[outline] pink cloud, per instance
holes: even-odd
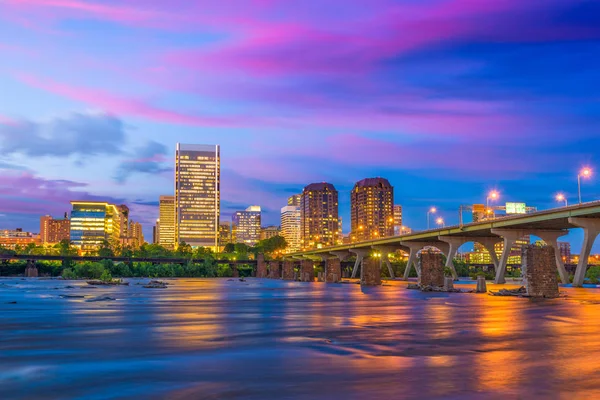
[[[202,117],[163,109],[152,105],[142,100],[130,98],[113,94],[100,90],[85,87],[68,85],[52,81],[48,79],[41,80],[34,76],[27,74],[19,73],[18,78],[23,82],[31,86],[41,89],[91,105],[116,114],[140,117],[155,121],[186,125],[220,127],[234,125],[234,121],[230,118],[212,117]]]
[[[96,196],[82,189],[87,188],[87,184],[65,180],[50,180],[38,177],[28,172],[17,172],[3,171],[0,175],[0,212],[9,213],[22,213],[40,215],[51,213],[57,216],[70,209],[70,200],[97,200],[121,202],[123,200]]]

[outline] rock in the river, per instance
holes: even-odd
[[[489,295],[496,296],[513,296],[522,297],[527,295],[527,291],[525,287],[521,287],[517,289],[502,289],[496,292],[490,291]]]
[[[61,298],[85,298],[85,296],[81,295],[60,295]]]
[[[9,302],[5,303],[7,304],[17,304],[17,302],[15,301],[11,301]]]
[[[97,297],[86,300],[88,302],[92,302],[109,301],[113,301],[117,299],[111,297],[107,295],[103,295],[98,297]]]
[[[121,280],[104,281],[100,280],[92,280],[87,282],[88,285],[100,286],[104,285],[104,286],[108,285],[112,286],[117,285],[121,285],[128,286],[130,282],[125,282]]]
[[[160,281],[155,280],[151,280],[148,284],[143,286],[145,288],[167,288],[168,284],[168,283]]]

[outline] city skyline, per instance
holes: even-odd
[[[562,0],[538,4],[507,0],[493,6],[490,2],[384,1],[374,8],[365,0],[341,8],[336,1],[307,1],[292,9],[283,3],[228,6],[211,5],[206,15],[189,2],[176,2],[177,8],[155,1],[150,9],[109,1],[96,8],[92,1],[55,2],[37,1],[0,3],[1,34],[0,53],[3,57],[0,85],[6,95],[0,98],[0,228],[36,231],[40,215],[62,216],[73,199],[128,204],[150,239],[160,195],[172,192],[174,143],[219,143],[223,148],[221,207],[224,219],[248,204],[260,204],[265,225],[278,224],[284,200],[311,182],[331,182],[337,188],[344,233],[350,230],[350,192],[354,183],[368,176],[383,176],[396,188],[395,198],[404,208],[404,223],[416,230],[426,228],[426,210],[435,205],[448,226],[458,222],[457,211],[461,204],[483,204],[491,188],[501,192],[501,201],[525,202],[541,210],[560,206],[554,195],[563,191],[571,205],[577,201],[577,175],[583,166],[600,167],[598,105],[594,96],[600,58],[597,54],[599,4]],[[598,173],[582,183],[583,201],[600,199]],[[577,230],[566,239],[579,246],[582,234]],[[397,33],[405,29],[415,33],[406,37]],[[100,41],[107,46],[89,46]]]

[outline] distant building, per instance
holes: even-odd
[[[142,226],[141,224],[137,222],[131,221],[129,225],[129,230],[128,235],[132,240],[132,246],[135,250],[142,246],[145,242]]]
[[[162,195],[159,199],[159,219],[160,223],[158,225],[158,243],[165,248],[173,250],[177,245],[175,236],[176,234],[176,219],[175,196]]]
[[[571,262],[571,244],[568,242],[558,242],[559,249],[560,255],[562,259],[566,264],[570,264]]]
[[[41,239],[39,235],[35,235],[30,232],[25,232],[20,228],[13,230],[0,230],[0,246],[7,249],[14,250],[18,247],[24,247],[30,244],[41,245]]]
[[[393,207],[394,229],[394,236],[397,236],[402,235],[407,233],[401,228],[403,228],[402,221],[402,206],[400,205],[394,205]]]
[[[95,251],[106,241],[113,245],[117,243],[121,244],[123,238],[128,237],[129,219],[129,209],[124,205],[116,205],[103,202],[81,201],[71,201],[72,208],[71,217],[70,238],[73,245],[77,247],[84,253]]]
[[[207,247],[217,251],[218,247],[220,207],[220,147],[216,145],[205,145],[183,144],[178,143],[176,149],[175,172],[175,195],[176,227],[175,240],[177,244],[184,242],[193,247]]]
[[[278,236],[280,235],[280,231],[279,227],[275,226],[267,226],[269,227],[265,227],[261,228],[260,236],[260,240],[264,240],[269,239],[273,237]]]
[[[493,262],[490,253],[482,244],[475,242],[474,245],[474,252],[470,253],[468,258],[471,264],[492,264]],[[521,258],[522,247],[530,244],[531,240],[529,235],[526,236],[516,241],[514,245],[511,248],[507,264],[517,265],[521,264]],[[498,258],[500,258],[504,249],[504,242],[502,241],[496,243],[494,248]]]
[[[159,244],[160,237],[159,234],[160,225],[160,221],[158,218],[154,226],[153,227],[153,244]]]
[[[281,234],[285,239],[288,245],[285,251],[288,253],[296,252],[301,250],[301,208],[299,204],[295,205],[297,201],[289,201],[297,196],[292,196],[288,201],[288,205],[281,209]]]
[[[52,216],[48,215],[40,217],[40,239],[42,245],[53,245],[65,240],[70,241],[70,221],[66,212],[64,219],[54,219]]]
[[[261,210],[260,206],[250,206],[244,211],[238,211],[233,214],[232,221],[236,228],[236,243],[243,243],[249,246],[254,246],[260,240],[261,228]]]
[[[352,236],[356,238],[356,241],[361,241],[394,236],[394,228],[395,224],[393,200],[393,188],[387,179],[381,178],[367,178],[356,183],[351,193],[351,228]]]
[[[301,247],[305,249],[324,247],[335,245],[341,243],[341,229],[338,208],[338,192],[332,184],[326,183],[313,183],[304,188],[301,199]]]
[[[288,198],[288,206],[295,206],[300,207],[302,194],[295,194],[297,195],[293,195]]]
[[[223,250],[226,245],[232,243],[236,243],[235,239],[236,237],[236,231],[232,222],[224,221],[219,223],[219,247],[221,251]]]

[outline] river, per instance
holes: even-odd
[[[566,296],[552,301],[497,297],[479,294],[423,293],[406,289],[402,282],[362,289],[360,285],[288,282],[271,280],[175,279],[167,289],[145,289],[139,283],[147,280],[130,280],[131,286],[93,288],[81,281],[8,278],[0,280],[0,399],[54,399],[394,399],[409,398],[434,399],[553,399],[600,398],[600,289],[561,289]],[[89,300],[106,295],[116,300],[93,302]]]

